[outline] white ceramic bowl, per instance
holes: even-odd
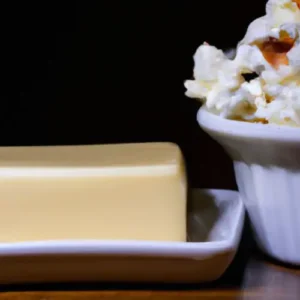
[[[290,264],[300,265],[300,129],[290,127],[249,123],[224,119],[207,111],[203,106],[197,114],[197,119],[202,129],[223,146],[233,160],[238,188],[250,217],[258,245],[264,252],[277,259]]]

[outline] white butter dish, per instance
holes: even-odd
[[[69,241],[50,241],[11,243],[0,243],[0,264],[1,268],[0,279],[0,284],[23,283],[70,282],[93,282],[97,281],[114,282],[148,282],[181,283],[204,282],[216,280],[222,275],[232,261],[239,244],[244,220],[244,208],[239,196],[238,192],[222,190],[209,190],[193,189],[190,194],[188,213],[188,232],[189,242],[152,242],[130,241],[99,241],[95,240]]]

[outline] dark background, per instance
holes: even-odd
[[[231,163],[224,151],[200,129],[196,122],[196,113],[200,105],[197,101],[184,97],[183,81],[192,76],[193,61],[192,56],[199,45],[205,40],[223,49],[234,46],[242,37],[250,21],[264,13],[265,1],[220,0],[140,1],[121,0],[117,1],[24,1],[20,3],[13,1],[0,5],[1,47],[2,52],[0,70],[2,74],[0,117],[1,145],[37,145],[82,144],[159,141],[169,141],[177,143],[181,148],[186,158],[189,176],[193,186],[221,188],[236,188]]]

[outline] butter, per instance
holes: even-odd
[[[137,240],[160,241],[186,241],[186,209],[187,187],[184,163],[180,149],[176,145],[169,143],[142,143],[140,144],[130,144],[75,146],[21,147],[0,147],[0,242],[15,242],[30,241],[99,239],[104,240]]]

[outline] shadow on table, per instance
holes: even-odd
[[[265,254],[258,250],[257,251],[256,255],[259,260],[262,260],[270,264],[275,265],[278,267],[286,268],[290,270],[300,271],[300,264],[299,266],[286,263],[283,262],[278,260],[278,259],[271,257]]]

